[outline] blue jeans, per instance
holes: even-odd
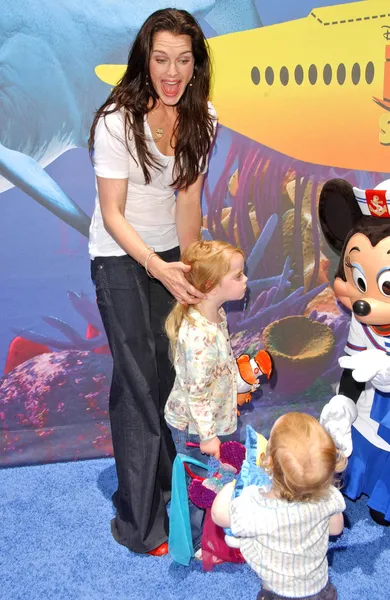
[[[185,445],[189,442],[199,444],[200,440],[199,436],[188,433],[188,429],[183,431],[175,428],[168,424],[175,446],[177,454],[182,454],[198,460],[206,465],[208,464],[209,456],[201,453],[200,448]],[[206,511],[194,505],[189,498],[189,506],[190,520],[192,535],[192,539],[195,553],[201,546],[201,542],[203,530],[203,523]],[[203,478],[207,477],[207,471],[193,465],[189,465],[193,472]],[[233,438],[233,434],[229,436],[218,436],[221,442],[229,441]],[[187,490],[192,480],[187,474]]]
[[[164,322],[175,300],[159,280],[149,278],[145,270],[128,255],[117,257],[97,257],[91,263],[91,276],[96,288],[97,302],[113,358],[113,372],[109,400],[109,412],[115,461],[119,487],[112,498],[117,511],[112,529],[116,540],[134,552],[145,553],[157,547],[168,539],[168,523],[166,503],[170,496],[172,467],[175,456],[175,448],[164,418],[164,407],[174,381],[175,373],[170,361],[168,351],[169,343],[164,331]],[[179,260],[179,247],[158,254],[168,262]]]

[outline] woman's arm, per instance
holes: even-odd
[[[201,229],[201,193],[203,184],[204,176],[200,174],[195,183],[190,186],[187,190],[180,190],[177,195],[176,204],[176,226],[181,252],[185,250],[188,245],[195,241],[199,240]]]
[[[139,235],[124,217],[127,193],[128,179],[113,179],[97,176],[97,183],[101,210],[104,226],[113,239],[131,256],[141,264],[145,266],[145,261],[151,251]],[[156,255],[148,259],[148,270],[155,278],[159,279],[178,301],[193,305],[205,296],[197,290],[185,279],[184,274],[191,268],[181,262],[167,263]]]
[[[115,241],[131,256],[138,262],[144,263],[147,256],[145,249],[148,247],[139,235],[124,217],[128,183],[128,179],[115,179],[105,178],[97,176],[97,184],[100,204],[104,227]]]

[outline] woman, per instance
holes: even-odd
[[[152,14],[142,26],[130,51],[127,69],[122,79],[96,114],[92,127],[89,144],[97,181],[97,200],[90,231],[91,275],[96,287],[98,305],[114,361],[109,406],[113,444],[119,487],[113,498],[117,513],[111,524],[114,539],[136,553],[167,554],[168,523],[165,505],[170,497],[172,463],[175,455],[173,441],[164,421],[164,407],[174,381],[174,372],[168,357],[168,341],[164,332],[164,323],[174,300],[187,304],[194,304],[204,297],[183,276],[191,268],[180,262],[180,253],[192,242],[199,238],[201,222],[200,199],[203,180],[216,123],[215,112],[208,100],[210,81],[210,64],[205,37],[195,19],[185,11],[165,8]]]

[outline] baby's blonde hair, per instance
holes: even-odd
[[[324,497],[328,494],[330,485],[337,483],[336,473],[340,473],[346,468],[347,459],[338,451],[332,438],[314,417],[303,413],[291,412],[282,416],[273,427],[267,447],[267,454],[265,463],[272,473],[274,491],[279,498],[289,501],[314,501]]]
[[[186,280],[190,283],[199,291],[203,293],[209,292],[219,284],[224,276],[228,273],[230,269],[232,256],[237,253],[244,257],[242,250],[226,242],[220,241],[206,241],[202,240],[192,243],[184,252],[181,259],[183,263],[191,266],[191,270],[185,274]],[[170,350],[172,359],[174,359],[178,334],[182,322],[184,318],[188,318],[189,305],[177,302],[167,318],[165,325],[166,332],[170,342]]]

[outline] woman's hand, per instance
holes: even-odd
[[[184,274],[190,271],[191,267],[181,262],[166,262],[156,255],[153,255],[148,262],[148,270],[155,278],[160,280],[163,284],[171,293],[180,304],[196,304],[206,296],[199,291],[186,280]]]
[[[204,454],[206,454],[212,456],[219,461],[220,457],[220,449],[221,443],[218,437],[217,436],[209,440],[204,442],[200,441],[200,451]]]

